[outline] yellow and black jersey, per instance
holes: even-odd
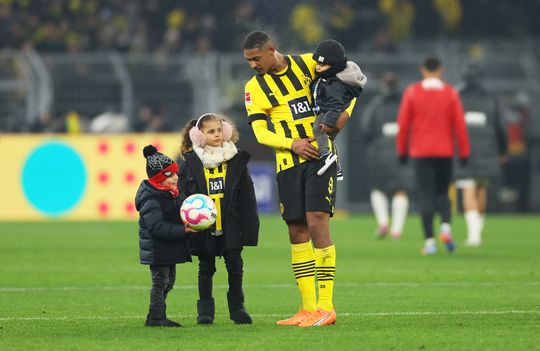
[[[226,176],[227,164],[223,163],[217,167],[213,168],[204,168],[204,172],[207,183],[208,195],[215,203],[217,211],[217,216],[215,225],[217,231],[222,231],[221,208],[222,200],[224,198],[225,180]]]
[[[250,123],[253,127],[257,138],[260,143],[273,147],[276,153],[276,161],[277,173],[306,161],[290,150],[293,140],[302,138],[313,137],[312,125],[316,116],[312,109],[312,96],[310,90],[310,85],[315,76],[316,61],[312,59],[312,53],[297,55],[288,55],[284,57],[287,62],[287,68],[274,74],[256,75],[245,84],[245,105]],[[268,131],[267,121],[268,116],[275,132]],[[354,104],[354,100],[347,110],[351,114]]]

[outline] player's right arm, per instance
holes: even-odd
[[[258,85],[256,84],[254,79],[251,79],[245,86],[245,106],[249,122],[251,125],[258,143],[277,149],[285,149],[290,150],[294,139],[279,135],[269,130],[267,122],[269,112],[271,107],[268,103],[267,98]]]
[[[256,138],[259,143],[276,149],[282,149],[291,150],[294,139],[288,138],[279,135],[269,130],[268,129],[267,120],[254,120],[251,124],[253,130]]]

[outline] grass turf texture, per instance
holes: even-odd
[[[229,350],[356,350],[360,349],[395,350],[425,349],[436,350],[497,350],[540,349],[540,238],[538,234],[539,217],[493,216],[488,217],[484,247],[464,248],[465,226],[461,218],[455,218],[454,232],[458,245],[456,253],[449,256],[438,243],[439,253],[432,257],[421,256],[422,237],[418,217],[409,218],[403,239],[378,241],[373,238],[374,220],[366,215],[332,220],[332,231],[337,250],[337,264],[334,300],[338,314],[337,325],[307,329],[274,325],[276,320],[293,315],[300,302],[292,273],[286,227],[278,217],[262,217],[260,247],[244,249],[246,305],[254,320],[254,325],[236,326],[229,320],[226,302],[226,274],[223,260],[218,261],[218,272],[215,277],[216,320],[213,326],[196,326],[197,263],[178,265],[176,286],[168,298],[169,316],[184,325],[181,329],[143,328],[149,297],[150,275],[148,267],[138,264],[137,224],[133,222],[41,223],[0,223],[0,350],[33,349],[146,349]]]

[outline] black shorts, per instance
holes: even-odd
[[[317,172],[322,165],[324,161],[307,161],[277,174],[277,180],[282,218],[286,221],[299,220],[306,218],[305,212],[316,212],[320,211],[330,213],[331,217],[335,211],[336,188],[337,183],[336,178],[337,167],[335,162],[322,176],[317,175]]]

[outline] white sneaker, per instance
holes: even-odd
[[[481,245],[481,240],[479,240],[467,239],[465,242],[465,246],[472,247],[477,247]]]
[[[343,172],[338,162],[337,178],[337,181],[343,181],[344,177]]]
[[[427,245],[423,247],[421,251],[421,254],[426,256],[429,255],[434,255],[437,253],[437,249],[435,245]]]
[[[321,175],[325,173],[328,169],[337,159],[337,155],[333,153],[330,153],[325,156],[324,157],[324,165],[317,171],[317,175],[321,176]]]
[[[424,246],[421,251],[421,254],[424,255],[435,255],[437,252],[437,250],[434,237],[429,239],[426,239],[425,242]]]

